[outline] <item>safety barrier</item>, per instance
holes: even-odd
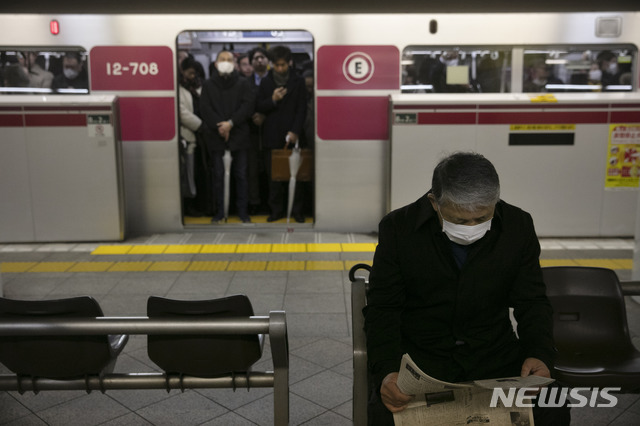
[[[274,371],[255,371],[245,375],[231,374],[213,378],[171,375],[158,372],[124,373],[111,373],[91,377],[68,380],[54,380],[43,378],[21,378],[13,374],[0,374],[0,391],[15,391],[74,390],[98,390],[102,392],[109,390],[159,389],[214,388],[231,388],[274,387],[274,425],[287,425],[289,420],[289,390],[288,386],[289,364],[288,341],[285,311],[271,311],[268,316],[255,316],[240,318],[210,319],[151,319],[147,317],[101,317],[86,319],[63,318],[59,320],[54,318],[9,320],[0,318],[0,336],[49,336],[72,335],[114,335],[118,334],[141,335],[163,334],[212,335],[269,334]]]

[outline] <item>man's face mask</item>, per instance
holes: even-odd
[[[481,239],[491,228],[492,219],[477,225],[471,225],[473,226],[456,224],[446,221],[443,217],[443,231],[451,241],[461,245],[469,245]]]
[[[438,205],[437,208],[439,215],[442,220],[442,227],[443,231],[451,241],[461,245],[469,245],[481,239],[491,228],[492,218],[476,225],[467,225],[457,224],[447,221],[442,214]]]
[[[227,75],[232,73],[234,69],[234,67],[233,63],[225,61],[221,61],[216,64],[216,67],[218,71],[221,75]]]
[[[65,68],[64,67],[63,72],[66,78],[72,80],[78,77],[79,73],[77,70],[70,68]]]

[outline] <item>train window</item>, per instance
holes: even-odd
[[[524,48],[523,92],[589,92],[612,91],[631,91],[633,87],[632,69],[637,57],[637,48],[630,46],[606,47],[600,46],[596,47],[564,46],[565,47]]]
[[[41,94],[45,93],[68,94],[88,94],[89,90],[87,66],[87,55],[85,50],[76,48],[70,49],[58,49],[25,47],[27,48],[0,48],[0,94]]]
[[[312,223],[314,214],[312,168],[305,179],[300,178],[306,167],[312,165],[312,159],[303,160],[294,191],[290,191],[287,182],[277,175],[277,157],[272,159],[272,149],[283,149],[287,140],[297,140],[301,148],[313,149],[315,144],[314,81],[314,39],[307,31],[235,31],[184,31],[177,36],[177,55],[179,87],[180,155],[183,220],[185,225],[262,223],[271,222],[286,224],[288,215],[290,222]],[[214,95],[222,92],[217,88],[232,87],[227,93],[245,93],[238,87],[246,84],[251,90],[251,112],[243,122],[234,122],[228,134],[228,142],[224,142],[224,129],[213,120],[220,115],[228,115],[243,105],[244,101]],[[273,98],[275,91],[283,95],[278,108],[273,108]],[[230,151],[231,161],[226,160],[225,150]],[[193,123],[205,123],[200,129]],[[288,155],[286,165],[288,174]]]
[[[402,93],[510,93],[511,71],[511,48],[492,48],[456,47],[438,48],[419,46],[409,46],[403,50],[402,67]]]

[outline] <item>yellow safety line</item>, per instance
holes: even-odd
[[[287,244],[214,244],[192,245],[110,245],[100,246],[91,253],[95,255],[149,254],[181,254],[185,253],[190,254],[200,253],[204,254],[219,253],[263,253],[326,252],[374,252],[376,247],[376,243],[289,243]]]
[[[310,260],[266,261],[144,261],[49,262],[0,262],[0,273],[11,273],[74,272],[133,272],[156,271],[302,271],[339,271],[348,270],[357,263],[372,264],[372,259],[366,260]],[[633,266],[633,259],[541,259],[540,263],[542,267],[553,266],[578,266],[601,267],[617,270],[630,270]]]

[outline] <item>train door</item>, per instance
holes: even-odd
[[[180,173],[183,223],[188,228],[217,226],[234,227],[312,227],[314,218],[313,152],[315,143],[314,58],[313,36],[307,31],[201,31],[183,31],[177,36],[178,89]]]

